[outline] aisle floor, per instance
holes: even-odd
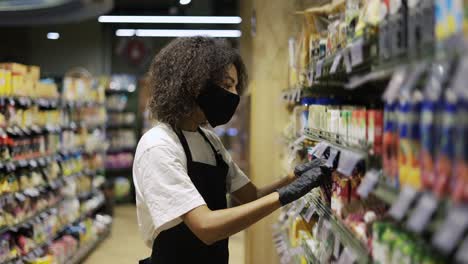
[[[105,264],[109,263],[118,264],[127,264],[138,263],[138,260],[149,256],[150,251],[144,244],[138,231],[136,216],[136,210],[134,206],[128,205],[123,206],[118,206],[115,211],[114,221],[111,236],[102,243],[84,262],[86,264]],[[230,264],[244,264],[244,234],[242,232],[230,238]]]

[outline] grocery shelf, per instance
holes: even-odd
[[[398,198],[399,190],[395,187],[391,185],[383,179],[382,178],[381,176],[375,188],[372,193],[378,198],[384,202],[388,204],[393,204]]]
[[[365,144],[361,144],[359,145],[346,143],[342,140],[341,140],[339,135],[328,132],[318,130],[309,128],[304,128],[304,136],[309,139],[315,141],[323,141],[337,148],[352,151],[360,154],[366,157],[369,153],[370,147]]]
[[[105,104],[103,102],[91,101],[62,101],[62,104],[64,107],[72,109],[73,108],[92,107],[104,107]]]
[[[133,147],[129,147],[115,148],[109,149],[107,150],[107,154],[111,154],[124,153],[131,152],[129,153],[134,153],[136,149],[136,146],[131,146]]]
[[[127,124],[124,123],[120,124],[109,124],[105,126],[107,127],[105,128],[114,130],[117,129],[134,129],[136,125],[137,124],[133,123]]]
[[[324,204],[321,198],[316,193],[309,196],[310,201],[315,207],[317,213],[326,219],[331,223],[331,228],[335,236],[337,236],[342,244],[346,247],[352,250],[357,258],[358,263],[370,263],[370,257],[369,252],[365,244],[356,237],[343,222],[342,220],[335,216],[331,210],[328,205]]]
[[[80,247],[73,257],[66,262],[69,264],[75,264],[82,263],[86,257],[88,257],[93,251],[97,249],[97,246],[101,244],[110,234],[111,233],[110,226],[108,229],[95,240],[91,242],[86,243],[86,245]]]
[[[127,170],[131,170],[133,166],[131,163],[130,165],[121,167],[106,167],[106,172],[116,172],[124,170],[127,171]]]
[[[49,207],[38,212],[32,216],[16,224],[9,226],[7,226],[0,228],[0,234],[2,234],[9,231],[16,230],[25,225],[29,224],[42,214],[50,211],[53,209],[57,209],[60,203],[60,201],[58,202],[52,206]]]

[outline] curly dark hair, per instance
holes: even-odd
[[[232,64],[236,67],[238,74],[238,80],[237,91],[240,95],[246,87],[247,77],[245,66],[238,52],[228,44],[226,40],[207,37],[189,37],[187,38],[178,38],[172,41],[155,56],[149,71],[149,85],[151,89],[151,97],[149,102],[149,106],[151,113],[156,120],[176,126],[181,119],[190,116],[196,107],[196,98],[206,86],[208,82],[222,83],[226,78],[228,66]]]

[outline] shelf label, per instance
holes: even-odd
[[[448,213],[447,217],[444,222],[440,229],[438,229],[433,238],[432,243],[435,247],[448,254],[452,252],[461,240],[464,233],[468,226],[468,207],[455,206],[457,207],[452,207]]]
[[[365,176],[362,181],[357,190],[357,192],[361,197],[366,198],[367,198],[370,193],[374,190],[377,185],[379,178],[380,173],[376,170],[369,170],[365,175]]]
[[[321,77],[322,73],[323,60],[319,60],[318,62],[317,60],[316,68],[315,77],[317,78]]]
[[[355,263],[355,262],[357,258],[353,251],[346,247],[345,247],[342,254],[341,253],[339,260],[338,258],[337,264],[350,264]]]
[[[338,233],[334,233],[334,243],[333,256],[337,259],[339,259],[341,248],[341,242],[339,238],[339,234]]]
[[[349,73],[352,71],[352,67],[351,66],[349,50],[347,49],[345,49],[343,53],[343,58],[345,66],[346,72]]]
[[[322,141],[323,142],[321,142],[315,146],[315,150],[313,155],[317,158],[322,158],[324,153],[329,146],[329,145]]]
[[[358,162],[363,159],[362,155],[351,151],[345,150],[341,150],[338,165],[337,171],[347,176],[351,176],[353,171],[355,168]]]
[[[352,67],[354,67],[362,63],[363,61],[363,42],[364,42],[362,38],[360,38],[352,44],[350,48],[351,60]]]
[[[309,203],[309,206],[304,214],[304,219],[306,222],[310,222],[310,221],[316,210],[315,205],[311,203]]]
[[[326,166],[330,168],[332,168],[335,160],[339,152],[339,150],[335,148],[330,148],[330,153],[329,157],[326,162],[325,165]]]
[[[428,193],[424,193],[419,200],[414,210],[406,224],[407,227],[412,231],[419,234],[426,228],[432,217],[434,213],[437,208],[438,202],[436,198],[432,194]]]
[[[314,73],[313,69],[309,69],[307,72],[306,77],[307,75],[307,81],[309,86],[312,86],[314,79]]]
[[[459,263],[468,263],[468,237],[466,237],[462,243],[455,257],[456,261]]]
[[[338,67],[342,57],[342,54],[340,53],[338,53],[335,57],[332,65],[330,69],[330,73],[335,73]]]
[[[397,199],[390,209],[389,211],[389,215],[393,217],[395,220],[400,221],[403,219],[411,205],[415,199],[417,195],[417,192],[413,189],[407,186],[403,186],[401,190]]]

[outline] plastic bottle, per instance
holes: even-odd
[[[398,147],[398,143],[399,137],[397,131],[398,127],[396,110],[397,106],[397,102],[386,102],[384,109],[384,122],[383,145],[382,143],[383,153],[382,157],[383,159],[383,169],[384,173],[397,188],[399,186],[398,165],[397,155]]]
[[[440,145],[440,151],[438,154],[436,164],[436,172],[437,174],[434,187],[434,192],[440,197],[447,195],[450,190],[450,182],[453,175],[453,163],[455,156],[455,126],[457,111],[457,98],[452,89],[447,89],[445,93],[444,110],[442,114],[441,140]]]

